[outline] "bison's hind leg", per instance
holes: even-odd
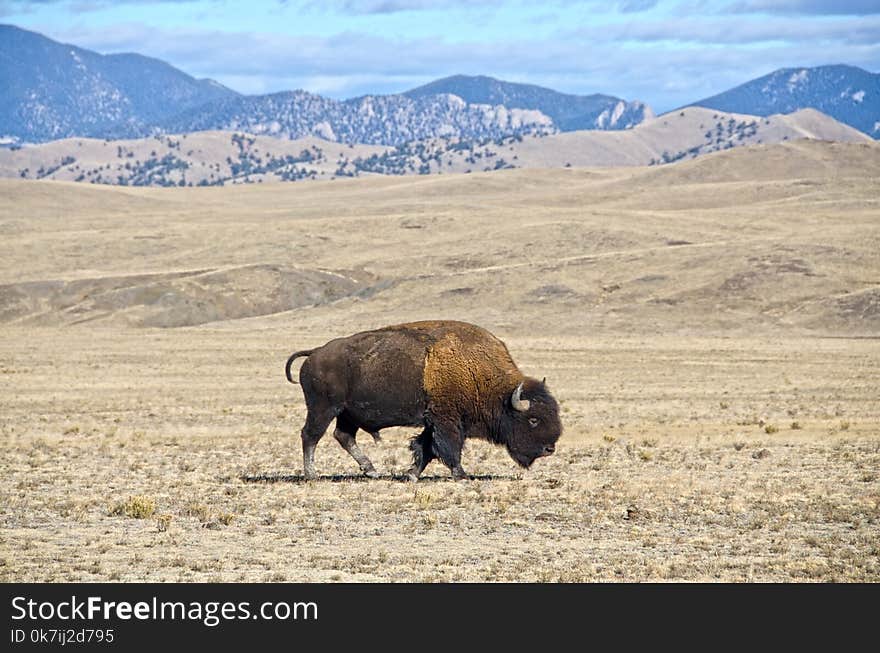
[[[343,413],[337,419],[334,437],[347,452],[356,460],[360,467],[363,474],[370,478],[378,478],[379,474],[375,469],[372,463],[369,459],[360,449],[356,442],[355,436],[359,426],[352,421]]]
[[[317,476],[314,465],[314,453],[318,442],[324,434],[331,421],[336,417],[338,411],[329,408],[317,409],[313,406],[308,409],[305,423],[301,433],[303,448],[304,477],[308,480],[314,480]]]

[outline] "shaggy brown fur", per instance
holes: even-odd
[[[483,329],[465,323],[429,323],[434,325],[431,331],[436,340],[428,349],[424,365],[423,387],[435,403],[458,407],[463,411],[474,415],[482,409],[481,398],[495,396],[503,392],[511,392],[525,379],[512,360],[505,344]]]

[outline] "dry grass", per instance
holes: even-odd
[[[763,182],[669,181],[669,172],[598,172],[569,170],[422,180],[365,180],[347,184],[161,193],[33,184],[0,185],[1,284],[108,278],[128,272],[167,274],[184,270],[282,264],[335,271],[359,269],[391,283],[386,289],[281,313],[173,329],[137,327],[150,305],[106,305],[107,314],[74,312],[88,301],[67,287],[74,304],[38,302],[18,317],[5,314],[0,329],[0,473],[0,580],[7,581],[675,581],[880,581],[880,411],[877,313],[870,302],[841,304],[843,291],[868,299],[879,277],[876,179],[854,176]],[[318,481],[303,482],[298,432],[305,414],[301,392],[282,378],[288,352],[371,326],[431,316],[471,319],[499,333],[526,374],[545,377],[559,400],[565,431],[556,453],[524,473],[500,450],[476,441],[465,449],[464,466],[476,479],[457,483],[435,462],[417,485],[397,480],[409,462],[406,429],[390,429],[378,445],[366,436],[360,443],[384,477],[368,481],[329,435],[317,449]],[[812,161],[833,162],[834,148],[815,147]],[[163,234],[161,243],[135,237]],[[717,158],[715,172],[733,164]]]

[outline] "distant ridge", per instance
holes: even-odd
[[[404,95],[415,99],[442,93],[453,94],[473,104],[503,105],[507,107],[538,110],[552,119],[561,132],[588,129],[628,129],[654,116],[649,106],[639,101],[628,101],[608,95],[596,94],[584,96],[566,94],[535,85],[507,82],[486,76],[453,75],[407,91]]]
[[[381,145],[394,145],[435,137],[453,136],[475,139],[496,138],[508,135],[557,132],[554,122],[540,111],[498,106],[468,104],[457,96],[445,94],[413,98],[400,95],[365,96],[343,101],[338,101],[300,90],[267,95],[227,98],[193,109],[159,122],[157,126],[161,132],[174,134],[206,130],[236,130],[290,139],[314,136],[336,142]]]

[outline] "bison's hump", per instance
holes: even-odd
[[[504,343],[482,328],[465,323],[444,323],[436,328],[442,332],[436,341],[429,347],[425,361],[424,376],[424,389],[433,402],[446,405],[459,405],[466,404],[480,410],[487,407],[480,405],[487,401],[496,402],[522,380],[523,376],[513,361]]]

